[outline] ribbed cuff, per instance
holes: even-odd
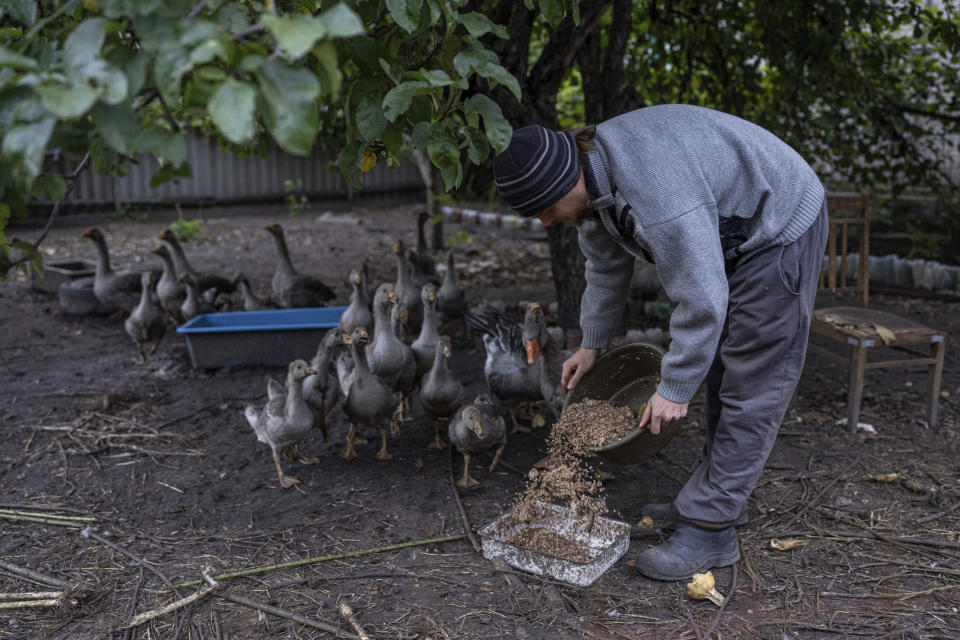
[[[607,349],[614,336],[614,330],[601,327],[583,327],[583,337],[580,346],[583,347],[598,349]]]
[[[700,386],[700,381],[685,381],[662,378],[657,388],[657,392],[663,397],[671,402],[680,403],[688,403]]]
[[[825,189],[820,181],[814,181],[802,196],[793,215],[778,235],[777,240],[784,245],[792,243],[807,231],[820,214],[825,196]]]

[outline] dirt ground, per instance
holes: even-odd
[[[590,587],[577,589],[489,563],[462,537],[223,579],[214,593],[126,632],[119,629],[132,617],[196,592],[196,586],[171,590],[166,584],[197,580],[206,566],[213,574],[459,535],[465,531],[454,497],[449,450],[427,449],[432,430],[421,412],[389,443],[393,461],[375,461],[376,441],[358,447],[360,458],[347,463],[338,456],[348,424],[339,409],[333,415],[329,443],[317,433],[304,447],[320,464],[285,463],[302,484],[287,490],[280,487],[267,447],[259,443],[242,415],[246,404],[263,402],[265,375],[281,376],[277,368],[247,367],[193,370],[183,338],[170,329],[157,355],[141,365],[119,319],[64,315],[55,296],[33,291],[19,274],[0,285],[0,510],[0,560],[80,587],[77,609],[0,608],[0,639],[118,639],[325,638],[331,633],[240,604],[242,597],[355,634],[337,607],[346,602],[371,638],[941,638],[960,638],[960,313],[956,302],[875,296],[872,304],[947,330],[948,348],[939,426],[928,429],[925,419],[925,369],[868,371],[862,418],[877,432],[852,434],[835,422],[845,415],[846,373],[829,361],[811,354],[797,396],[748,508],[750,521],[740,532],[743,559],[735,567],[715,571],[718,589],[729,597],[723,608],[685,597],[685,584],[646,580],[631,567],[633,556],[663,539],[654,531],[634,527],[629,553]],[[185,245],[195,266],[229,274],[242,269],[262,294],[268,290],[275,254],[264,224],[278,220],[285,226],[296,264],[336,284],[339,303],[347,303],[347,272],[368,257],[375,281],[393,281],[392,241],[414,239],[411,207],[323,215],[315,208],[294,219],[281,207],[208,212],[201,228],[209,240]],[[552,299],[546,238],[465,226],[456,248],[470,302]],[[652,459],[626,468],[606,465],[608,501],[615,517],[636,524],[643,503],[668,499],[679,489],[701,446],[702,400],[698,395],[679,435]],[[46,260],[94,257],[92,245],[79,234],[91,223],[104,230],[116,267],[159,266],[150,251],[167,222],[155,211],[148,220],[64,217],[43,244]],[[459,492],[473,528],[496,518],[523,486],[525,470],[544,455],[546,428],[512,436],[503,457],[509,466],[488,472],[489,457],[479,456],[473,472],[481,486]],[[474,390],[482,386],[483,349],[461,345],[454,364],[457,375]],[[96,518],[88,529],[10,518],[9,511]],[[0,565],[0,593],[50,590]],[[773,539],[801,540],[804,544],[788,552],[771,548]],[[8,236],[36,237],[38,229],[8,229]],[[870,481],[875,475],[900,474],[890,482]],[[462,458],[454,454],[452,474],[460,475]],[[462,228],[447,224],[448,237]]]

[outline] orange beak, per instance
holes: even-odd
[[[526,340],[526,352],[528,365],[534,365],[536,362],[541,348],[537,339]]]

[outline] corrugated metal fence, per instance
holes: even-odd
[[[231,152],[221,150],[215,140],[197,135],[187,135],[187,159],[193,171],[193,178],[180,178],[154,188],[149,184],[159,167],[153,155],[140,156],[137,164],[129,163],[126,176],[103,176],[88,168],[80,175],[65,205],[87,207],[212,202],[220,203],[282,200],[286,194],[284,184],[286,180],[301,181],[295,190],[314,199],[343,200],[389,194],[414,193],[423,190],[423,185],[415,166],[407,161],[397,169],[388,169],[382,161],[364,176],[364,189],[353,192],[339,173],[327,167],[336,162],[336,151],[319,150],[311,157],[294,156],[274,147],[268,157],[253,156],[241,157]],[[61,161],[58,171],[65,174],[75,169],[70,162]]]

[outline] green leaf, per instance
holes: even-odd
[[[92,111],[92,116],[97,130],[106,143],[115,150],[126,155],[134,155],[141,150],[138,146],[138,139],[142,134],[140,118],[128,104],[122,104],[113,106],[100,103]]]
[[[277,40],[282,49],[294,60],[298,59],[307,53],[313,47],[315,43],[326,35],[327,28],[323,21],[309,14],[290,17],[266,13],[261,16],[261,21],[267,29]]]
[[[493,84],[500,83],[505,85],[514,95],[519,102],[522,97],[520,86],[518,81],[512,74],[499,64],[488,62],[477,69],[478,73],[489,80],[493,81]]]
[[[478,38],[486,34],[491,32],[499,38],[505,39],[509,37],[505,27],[496,24],[485,15],[478,12],[466,12],[468,13],[458,14],[458,18],[461,24],[463,24],[471,35]]]
[[[543,15],[552,27],[558,26],[565,16],[565,9],[562,0],[539,0],[540,10]]]
[[[280,146],[290,153],[301,155],[308,155],[312,152],[313,144],[318,132],[319,114],[315,100],[319,94],[320,88],[315,75],[307,69],[293,67],[280,60],[273,59],[267,61],[256,75],[260,88],[260,95],[265,105],[263,112],[266,125]]]
[[[319,18],[326,26],[329,38],[348,38],[360,35],[365,33],[363,22],[357,13],[344,2],[340,2],[328,10],[320,14]]]
[[[455,80],[450,77],[445,71],[438,69],[422,69],[417,73],[432,87],[437,87],[448,86],[452,84],[462,89],[468,88],[467,82],[461,79]]]
[[[150,187],[155,188],[178,177],[193,178],[192,170],[189,164],[183,163],[181,166],[175,167],[169,164],[163,164],[158,171],[152,178],[150,182]]]
[[[165,101],[172,107],[179,104],[180,85],[183,74],[190,70],[191,66],[189,59],[185,50],[178,45],[172,44],[171,46],[163,48],[156,57],[154,65],[154,76],[156,80],[157,87]]]
[[[53,131],[56,122],[55,118],[49,117],[34,123],[17,125],[8,130],[2,141],[2,151],[6,162],[13,160],[19,160],[12,169],[13,177],[26,191],[41,172],[46,145]]]
[[[137,143],[140,151],[151,153],[163,161],[163,164],[179,169],[186,164],[186,139],[184,134],[176,133],[157,125],[153,125],[146,128]]]
[[[453,190],[460,186],[462,179],[462,167],[459,161],[457,163],[441,168],[441,176],[443,180],[445,189],[449,191]]]
[[[227,48],[220,40],[208,39],[198,44],[190,51],[189,58],[192,65],[205,64],[216,58],[218,58],[226,63],[229,63],[229,56]]]
[[[387,125],[387,121],[379,96],[367,94],[363,96],[359,102],[354,120],[358,130],[363,138],[368,142],[372,142],[378,140],[383,133]]]
[[[103,175],[108,175],[121,172],[117,154],[102,138],[94,138],[91,143],[90,148],[91,157],[94,171]]]
[[[389,90],[383,100],[382,106],[384,110],[384,114],[388,121],[392,122],[401,114],[407,111],[416,92],[428,88],[427,82],[417,81],[407,81]]]
[[[482,164],[486,159],[489,153],[489,145],[486,138],[480,130],[471,126],[467,126],[463,128],[463,132],[468,142],[468,156],[471,162],[476,165]]]
[[[318,79],[321,80],[322,91],[323,95],[338,96],[343,77],[342,72],[338,63],[338,58],[336,48],[331,41],[325,41],[317,44],[312,50],[312,53],[319,63],[325,73],[321,77],[318,73]]]
[[[403,137],[401,128],[395,124],[388,124],[382,135],[382,139],[387,151],[390,156],[399,157],[403,150]]]
[[[15,20],[27,26],[31,26],[36,22],[37,12],[37,2],[34,0],[1,0],[0,7],[8,13]]]
[[[361,169],[363,156],[367,145],[361,141],[356,140],[349,143],[342,148],[339,155],[338,162],[339,167],[342,174],[348,183],[353,187],[358,189],[362,188],[362,174]]]
[[[256,91],[254,87],[248,83],[228,78],[216,88],[208,104],[208,110],[212,120],[218,129],[227,139],[236,144],[242,143],[252,139],[255,134],[255,126],[254,115]]]
[[[37,62],[35,59],[21,55],[0,45],[0,67],[8,67],[19,70],[33,70],[37,68]]]
[[[479,114],[483,120],[487,138],[494,150],[498,153],[504,150],[509,144],[512,134],[512,128],[503,116],[502,111],[498,104],[488,97],[481,94],[475,94],[464,102],[465,111],[469,114]]]
[[[105,36],[104,30],[106,22],[103,18],[88,18],[79,24],[67,38],[63,48],[63,59],[68,75],[83,77],[85,68],[93,62],[98,60]]]
[[[140,91],[146,81],[150,56],[142,51],[137,52],[125,47],[115,47],[105,58],[112,66],[122,70],[126,77],[127,91],[127,97],[132,97]]]
[[[86,83],[71,85],[58,84],[39,85],[34,88],[40,98],[42,104],[50,113],[64,119],[70,119],[79,117],[86,113],[98,99],[98,92]]]
[[[380,58],[392,59],[393,57],[382,43],[370,37],[360,36],[346,41],[344,48],[347,56],[364,72],[370,75],[378,75],[382,73],[379,64]]]
[[[483,49],[470,49],[459,52],[455,56],[453,62],[453,67],[461,77],[467,78],[471,71],[475,71],[480,68],[489,63],[498,64],[498,58],[493,52]]]
[[[48,173],[42,176],[39,182],[49,199],[55,202],[62,200],[66,194],[67,185],[65,179],[61,176]]]
[[[216,18],[220,25],[224,27],[228,32],[235,33],[251,25],[249,10],[241,2],[231,2],[222,6],[217,12]]]
[[[410,17],[407,10],[407,0],[386,0],[386,5],[391,16],[398,26],[409,33],[411,33],[416,30],[417,26]]]

